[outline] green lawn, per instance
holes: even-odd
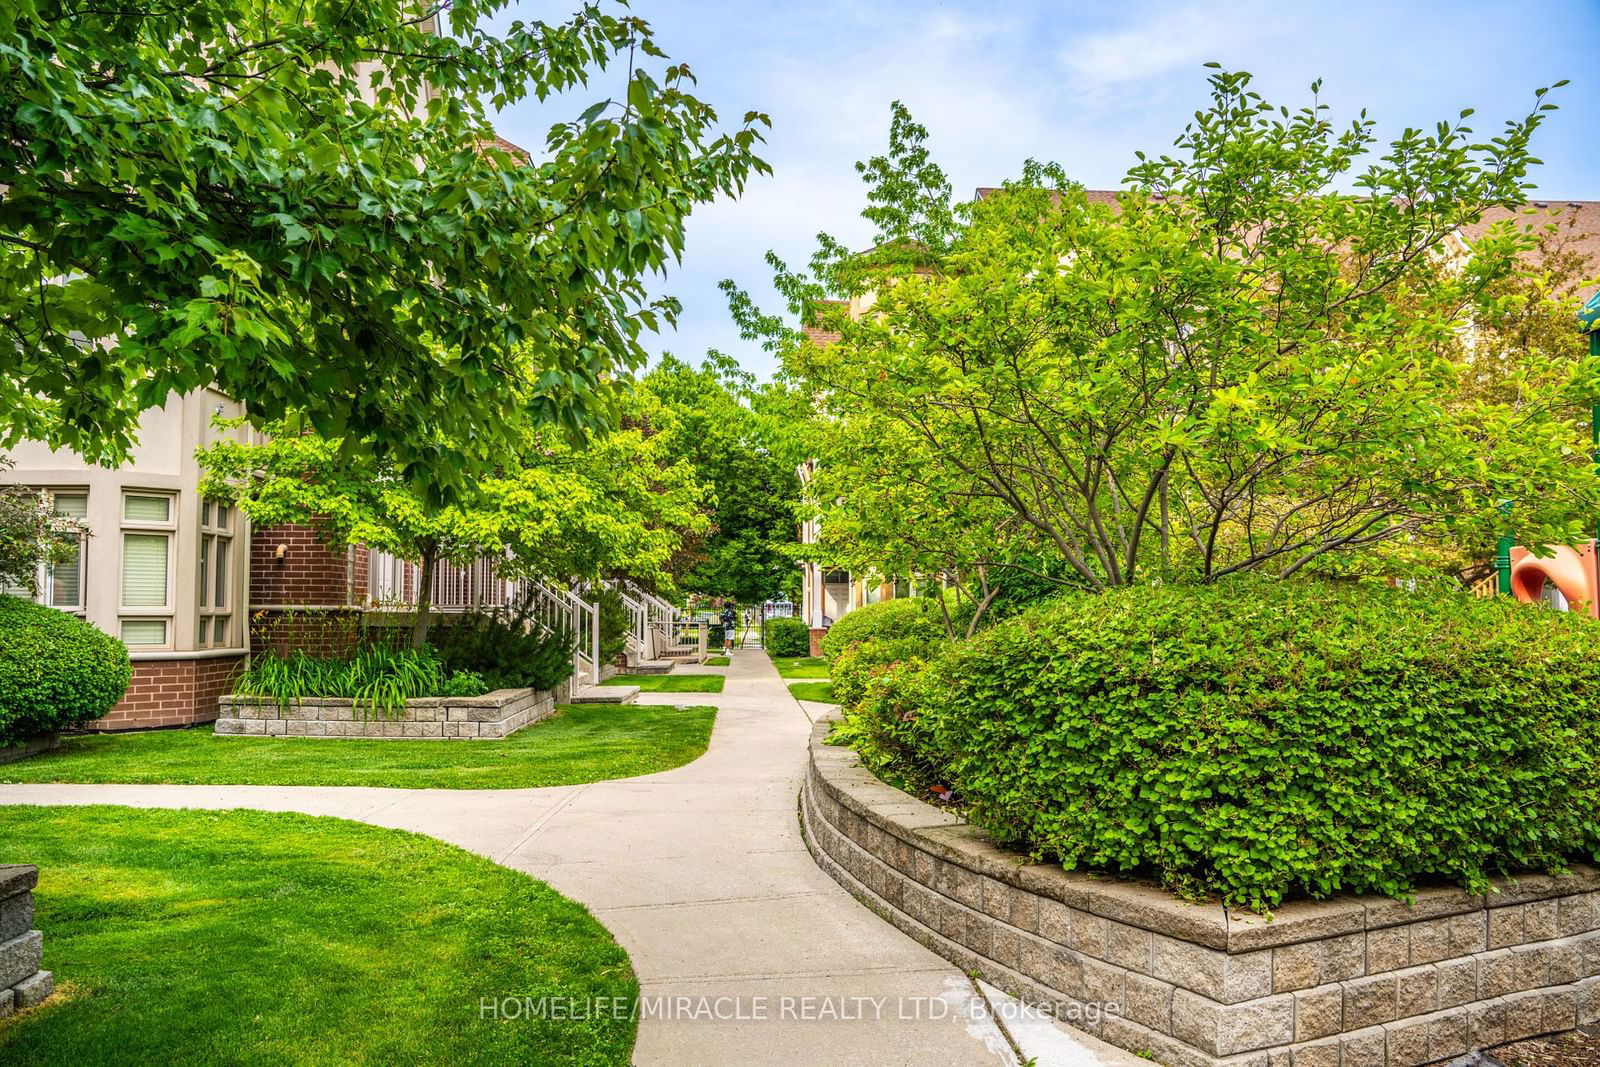
[[[335,819],[259,812],[143,811],[124,807],[0,807],[0,856],[40,865],[36,925],[45,932],[44,967],[54,972],[59,990],[51,1000],[0,1024],[0,1062],[63,1067],[156,1063],[172,1067],[215,1064],[627,1064],[635,1025],[624,1017],[566,1021],[480,1018],[480,1002],[507,997],[635,998],[638,989],[627,956],[587,910],[537,881],[432,838]]]
[[[722,656],[709,656],[705,662],[705,666],[729,666],[731,663],[731,657],[724,655]]]
[[[499,741],[462,741],[215,737],[210,728],[136,733],[68,736],[56,751],[0,766],[0,782],[16,782],[337,785],[472,789],[567,785],[652,773],[688,763],[705,752],[715,715],[714,708],[597,704],[560,707],[556,716]]]
[[[810,657],[788,658],[773,657],[772,661],[777,668],[781,676],[787,679],[824,679],[829,677],[827,661],[820,657]]]
[[[601,684],[611,686],[637,685],[642,692],[706,693],[721,693],[726,681],[725,675],[707,674],[646,674],[624,675],[619,674]]]
[[[836,703],[831,684],[826,681],[804,681],[791,683],[789,687],[791,693],[796,699],[801,700],[828,703]]]

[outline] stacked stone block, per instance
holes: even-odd
[[[1154,887],[1069,873],[998,848],[962,820],[887,786],[857,764],[851,751],[820,744],[831,724],[823,722],[814,734],[802,798],[802,822],[817,863],[871,908],[943,957],[1072,1024],[1171,1067],[1411,1067],[1453,1059],[1469,1051],[1600,1021],[1600,872],[1581,866],[1565,877],[1534,875],[1500,882],[1488,896],[1447,889],[1420,891],[1411,905],[1371,895],[1285,905],[1270,919],[1213,905],[1187,904]]]
[[[40,970],[42,955],[42,933],[32,928],[34,916],[33,890],[37,882],[37,867],[30,865],[0,865],[0,1019],[38,1004],[53,992],[53,978],[50,972]]]
[[[221,715],[214,728],[218,735],[441,740],[499,740],[554,713],[558,693],[528,689],[499,690],[479,697],[446,697],[418,698],[408,701],[402,717],[387,719],[342,698],[306,698],[283,707],[260,698],[232,695],[221,698]]]

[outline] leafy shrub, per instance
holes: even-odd
[[[1079,867],[1150,875],[1185,894],[1215,893],[1231,904],[1270,908],[1292,892],[1321,897],[1340,891],[1402,895],[1429,879],[1447,879],[1477,892],[1491,873],[1551,869],[1600,849],[1600,627],[1589,619],[1452,593],[1421,595],[1367,586],[1254,581],[1210,587],[1140,588],[1065,598],[954,646],[931,669],[931,756],[948,756],[950,773],[975,822],[998,839]]]
[[[780,617],[767,620],[764,626],[763,643],[769,654],[776,657],[804,657],[810,654],[810,628],[804,620],[796,617]]]
[[[831,661],[852,643],[870,639],[918,638],[931,642],[947,637],[942,613],[937,602],[928,598],[914,597],[886,601],[861,607],[843,616],[831,626],[821,640],[821,652]]]
[[[872,639],[855,642],[841,651],[829,666],[829,675],[840,703],[848,707],[856,704],[865,697],[869,681],[886,668],[896,663],[914,660],[927,661],[944,642],[931,642],[918,637],[902,637],[886,639]]]
[[[451,673],[430,650],[395,649],[382,645],[360,648],[347,657],[318,657],[297,650],[286,655],[258,654],[236,684],[236,693],[273,700],[281,708],[307,697],[351,698],[359,708],[387,717],[399,717],[408,699],[432,696],[477,696],[489,691],[482,678],[467,672]]]
[[[132,675],[126,646],[88,623],[60,611],[0,593],[0,745],[20,744],[42,734],[70,728],[103,716],[123,697]]]
[[[854,748],[864,764],[882,776],[919,794],[931,786],[949,786],[948,760],[934,731],[939,692],[926,655],[927,646],[911,638],[890,642],[863,641],[842,652],[834,670],[833,692],[844,707],[843,716],[828,741]],[[851,681],[840,682],[840,667],[850,672]],[[899,644],[901,655],[886,647]]]
[[[491,690],[482,677],[474,672],[463,671],[448,675],[440,686],[437,696],[446,697],[468,697],[484,695]]]
[[[561,625],[551,628],[540,622],[534,614],[534,601],[530,596],[517,605],[499,609],[464,613],[434,635],[433,644],[444,665],[452,672],[473,672],[481,677],[490,690],[527,687],[542,690],[553,690],[572,675],[576,639],[569,626]]]

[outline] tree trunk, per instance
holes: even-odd
[[[435,571],[438,553],[434,547],[425,547],[422,553],[419,584],[411,643],[412,649],[419,650],[425,647],[429,627],[431,603],[431,589]]]

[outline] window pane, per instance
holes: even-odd
[[[50,602],[52,606],[63,608],[79,607],[82,603],[82,571],[83,557],[81,542],[72,547],[70,558],[52,567],[50,584],[51,590]]]
[[[127,520],[145,522],[165,522],[170,521],[171,498],[164,496],[140,496],[130,495],[125,497],[125,506],[124,515]]]
[[[76,519],[82,519],[87,517],[87,496],[83,494],[63,494],[59,493],[54,495],[53,504],[54,515]]]
[[[217,617],[213,620],[214,632],[214,638],[212,643],[217,646],[226,646],[227,642],[227,631],[228,617]]]
[[[213,607],[222,608],[227,607],[229,541],[220,538],[215,541],[214,553],[215,557],[215,574]]]
[[[168,553],[169,535],[126,532],[124,537],[122,588],[122,603],[127,606],[162,607],[167,606]]]
[[[216,519],[215,523],[216,527],[222,530],[227,530],[229,525],[230,517],[230,508],[224,504],[218,503],[216,506]]]
[[[210,551],[213,538],[206,536],[201,536],[199,546],[199,605],[203,608],[210,606]]]
[[[125,644],[132,646],[164,645],[166,641],[166,624],[164,620],[123,620],[121,624],[121,637]]]
[[[211,523],[211,513],[212,505],[209,500],[202,500],[201,515],[201,526],[209,526]]]

